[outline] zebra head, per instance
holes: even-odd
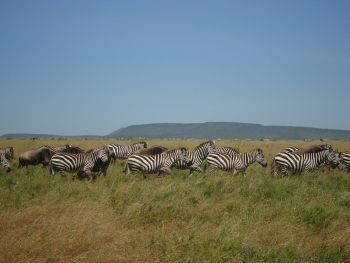
[[[147,148],[148,147],[147,142],[143,141],[138,142],[131,145],[136,146],[138,146],[136,147],[140,149]]]
[[[202,143],[195,148],[194,152],[195,154],[203,159],[205,159],[208,154],[214,149],[215,149],[215,145],[213,140],[212,142],[211,140]]]
[[[183,147],[178,150],[180,150],[180,154],[179,159],[181,161],[183,161],[187,163],[191,162],[191,159],[186,148]]]
[[[329,147],[331,148],[325,150],[326,154],[327,161],[333,166],[336,167],[339,165],[341,165],[341,154],[333,151],[332,147]]]
[[[264,157],[264,153],[263,153],[262,149],[258,148],[255,152],[256,155],[255,156],[256,161],[262,166],[265,167],[267,166],[267,161]]]
[[[8,147],[6,148],[4,154],[5,152],[5,157],[11,160],[13,160],[14,156],[14,148],[12,147]]]
[[[101,160],[101,161],[105,163],[106,162],[108,162],[109,158],[109,151],[107,151],[107,150],[103,148],[104,149],[98,149],[96,150],[97,158]]]

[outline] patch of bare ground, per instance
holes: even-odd
[[[159,256],[151,252],[147,245],[153,229],[142,227],[126,228],[119,224],[118,219],[111,209],[96,202],[87,202],[75,203],[71,202],[59,205],[34,206],[19,210],[5,210],[0,213],[0,262],[78,262],[160,262]]]

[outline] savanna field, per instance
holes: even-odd
[[[344,171],[323,169],[298,176],[276,178],[271,176],[271,160],[276,153],[291,145],[303,147],[321,143],[317,141],[242,141],[224,140],[216,141],[217,146],[232,146],[243,152],[260,147],[264,152],[269,164],[266,169],[255,163],[248,168],[246,177],[222,171],[189,174],[188,170],[172,170],[172,175],[152,175],[132,174],[128,176],[123,173],[124,162],[120,160],[110,166],[106,177],[102,176],[93,181],[85,180],[72,180],[72,173],[65,178],[50,175],[48,169],[40,165],[17,169],[19,153],[45,145],[73,144],[86,150],[111,143],[126,144],[136,141],[98,140],[73,140],[0,140],[0,147],[11,146],[15,147],[15,158],[12,163],[13,172],[8,173],[0,166],[0,262],[191,262],[350,262],[350,174]],[[192,151],[202,140],[146,140],[149,146],[160,145],[170,149],[183,146]],[[338,151],[350,150],[350,141],[327,141]]]

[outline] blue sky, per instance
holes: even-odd
[[[295,0],[285,1],[177,1],[173,0],[153,1],[11,1],[0,1],[0,82],[1,96],[0,133],[49,133],[65,135],[90,134],[104,135],[122,127],[134,124],[165,122],[181,122],[230,121],[256,123],[267,125],[286,125],[341,129],[350,129],[350,1]]]

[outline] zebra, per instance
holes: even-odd
[[[6,172],[10,172],[11,170],[10,162],[9,162],[8,158],[7,158],[5,153],[0,153],[0,162],[3,166],[4,167]]]
[[[78,175],[87,174],[85,175],[90,176],[94,168],[98,161],[105,163],[109,161],[109,157],[108,152],[105,148],[101,149],[97,149],[92,151],[88,153],[80,153],[76,154],[72,153],[58,153],[53,155],[50,161],[50,172],[53,176],[56,171],[60,173],[63,178],[65,172],[77,172]]]
[[[207,156],[206,161],[204,168],[206,171],[207,165],[213,168],[217,168],[223,170],[229,171],[233,170],[234,174],[241,172],[245,176],[246,169],[251,163],[258,162],[261,166],[265,167],[267,166],[267,162],[265,158],[262,150],[259,148],[249,152],[232,154],[216,152],[212,152]]]
[[[202,168],[200,167],[203,163],[205,160],[207,156],[215,147],[214,141],[210,140],[202,143],[195,148],[194,151],[188,151],[188,159],[187,161],[183,160],[179,160],[174,163],[173,167],[180,169],[190,169],[190,176],[194,170],[195,171],[202,172]]]
[[[140,155],[134,154],[128,157],[125,170],[126,174],[129,175],[133,171],[139,171],[149,173],[158,173],[160,175],[162,172],[170,174],[172,165],[176,162],[180,160],[188,161],[188,156],[186,148],[183,147],[172,150],[167,151],[159,154],[146,156],[144,155]]]
[[[279,153],[273,158],[274,169],[273,173],[276,177],[280,172],[284,175],[287,175],[289,169],[294,173],[299,173],[320,167],[329,162],[335,163],[339,163],[339,155],[335,154],[331,146],[329,145],[322,145],[322,147],[318,146],[317,145],[318,149],[314,148],[305,153],[293,152],[292,153],[284,152]]]
[[[350,152],[341,152],[340,154],[339,152],[340,162],[340,166],[342,167],[339,167],[348,171],[350,171]]]
[[[5,157],[8,159],[13,160],[14,156],[14,148],[10,146],[9,147],[1,148],[0,149],[0,154],[5,154]]]
[[[8,147],[4,148],[1,148],[0,151],[0,164],[2,164],[5,169],[6,172],[10,172],[11,170],[10,160],[13,160],[14,156],[14,148],[12,147]]]
[[[147,143],[143,141],[135,143],[128,145],[124,145],[110,144],[106,146],[113,151],[111,157],[114,162],[117,159],[126,159],[132,154],[137,151],[141,149],[147,148]]]
[[[323,150],[328,149],[332,146],[328,144],[323,144],[321,145],[315,145],[308,147],[310,148],[305,149],[294,146],[290,146],[284,149],[282,152],[287,153],[296,153],[300,154],[311,153],[315,153]],[[336,158],[335,161],[330,161],[326,160],[322,163],[318,165],[321,167],[322,166],[330,165],[329,168],[333,168],[333,169],[339,166],[339,158]],[[339,157],[339,153],[336,153],[337,157]]]

